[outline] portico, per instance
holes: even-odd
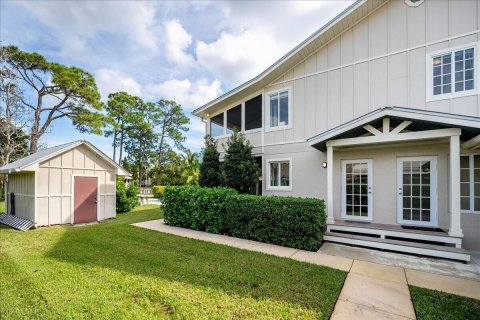
[[[478,147],[479,123],[477,118],[471,117],[446,118],[442,113],[414,110],[404,108],[388,107],[377,110],[313,137],[309,139],[310,145],[326,153],[327,165],[327,222],[330,231],[334,225],[339,230],[356,234],[374,234],[382,238],[399,238],[410,241],[412,230],[427,235],[417,240],[438,242],[443,245],[448,244],[460,249],[463,236],[461,220],[460,191],[460,157],[462,153]],[[368,225],[388,225],[412,228],[406,233],[396,228],[395,232],[360,232],[354,223],[359,224],[368,229]],[[344,243],[355,243],[357,239],[343,239]],[[452,237],[451,241],[445,241],[445,236]],[[441,238],[433,237],[435,230]],[[344,224],[351,222],[350,227]],[[392,243],[386,247],[393,247]],[[327,233],[326,240],[330,239]]]

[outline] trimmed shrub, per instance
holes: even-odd
[[[163,195],[164,220],[169,225],[187,228],[214,233],[223,233],[225,228],[223,220],[225,213],[225,200],[230,196],[237,194],[235,190],[227,188],[203,188],[195,186],[168,186]]]
[[[220,188],[205,188],[185,186],[180,187],[167,187],[163,197],[165,222],[170,225],[215,233],[227,234],[236,237],[312,251],[318,250],[323,239],[323,232],[326,222],[325,204],[323,200],[286,197],[273,197],[249,195],[239,195],[234,189]]]
[[[162,198],[163,195],[166,189],[166,186],[153,186],[152,189],[152,193],[154,197],[158,199]]]
[[[225,224],[228,228],[227,232],[232,236],[301,249],[315,251],[319,248],[323,239],[323,232],[326,221],[324,200],[286,197],[282,197],[243,195],[228,197],[226,208]]]
[[[127,188],[122,178],[117,178],[116,187],[116,213],[122,213],[129,212],[138,205],[138,189],[133,182]]]

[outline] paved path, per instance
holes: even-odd
[[[416,319],[408,285],[411,285],[460,295],[480,300],[480,281],[435,274],[406,268],[391,266],[338,256],[330,255],[319,252],[312,252],[247,240],[176,227],[168,226],[160,219],[133,224],[135,226],[185,237],[263,253],[329,267],[349,272],[332,315],[331,319]]]

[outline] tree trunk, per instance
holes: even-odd
[[[117,141],[117,131],[115,128],[113,136],[113,161],[116,162],[116,157]]]
[[[121,165],[122,158],[123,154],[124,136],[124,127],[122,122],[122,125],[120,134],[120,138],[119,155],[119,159],[118,164]]]

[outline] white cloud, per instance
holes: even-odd
[[[108,94],[120,91],[124,91],[132,95],[141,96],[142,94],[142,90],[141,86],[137,81],[125,74],[121,72],[109,69],[103,68],[105,69],[100,69],[95,72],[95,79],[100,93],[103,99],[107,99]]]
[[[157,41],[154,31],[156,9],[155,5],[149,2],[122,2],[96,1],[92,2],[78,1],[19,1],[18,4],[27,9],[43,23],[52,27],[59,33],[60,37],[84,37],[92,39],[100,32],[106,32],[127,37],[131,41],[141,46],[150,50],[155,50],[157,46]]]
[[[172,20],[168,21],[164,24],[166,43],[165,47],[166,53],[166,58],[173,62],[177,63],[184,67],[187,66],[191,66],[193,62],[193,57],[184,51],[191,45],[192,41],[192,36],[186,31],[178,20]]]
[[[280,57],[283,51],[278,45],[273,38],[262,32],[257,32],[247,31],[237,36],[230,33],[222,33],[219,39],[211,43],[199,42],[196,48],[197,59],[199,63],[213,74],[226,82],[230,85],[235,85],[245,81],[253,77],[266,68],[273,62]]]
[[[152,99],[157,99],[161,98],[174,100],[183,106],[184,110],[190,110],[196,107],[198,107],[211,100],[212,100],[221,94],[221,84],[217,79],[210,82],[203,80],[199,80],[192,83],[190,80],[186,79],[181,80],[173,79],[157,84],[150,84],[145,86],[144,89],[145,97]]]

